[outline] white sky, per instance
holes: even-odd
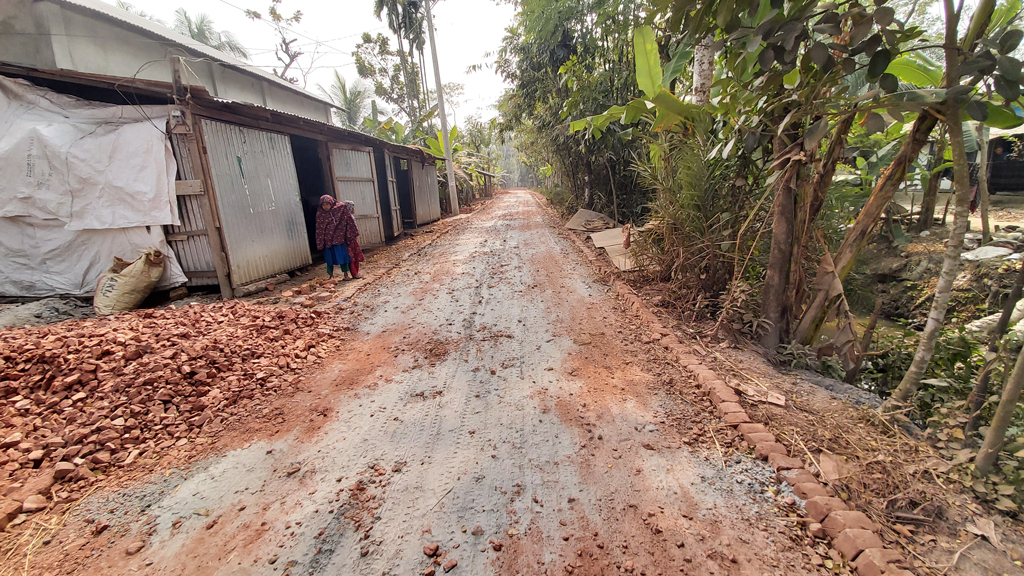
[[[489,69],[467,75],[469,65],[493,62],[494,57],[486,57],[485,53],[497,51],[515,10],[510,4],[497,5],[491,0],[442,0],[435,5],[433,12],[442,82],[458,82],[465,85],[465,93],[453,114],[458,122],[472,113],[489,119],[497,114],[493,107],[505,86],[500,77]],[[390,37],[392,49],[397,44],[383,22],[376,19],[372,12],[373,0],[284,0],[279,10],[286,15],[301,9],[303,16],[301,23],[290,28],[298,33],[299,41],[310,53],[315,40],[326,43],[325,56],[319,58],[306,89],[316,92],[318,83],[326,86],[330,82],[334,67],[349,81],[358,78],[352,54],[362,32],[384,33]],[[267,24],[247,19],[241,9],[250,8],[265,15],[270,0],[128,0],[133,6],[172,25],[174,11],[181,6],[191,15],[206,13],[211,17],[217,30],[230,30],[252,55],[251,62],[269,71],[277,62],[274,56],[275,33]],[[433,90],[434,80],[428,44],[426,56],[428,82]],[[446,102],[451,116],[451,105]]]

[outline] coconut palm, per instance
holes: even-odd
[[[360,129],[364,126],[363,119],[364,115],[371,92],[359,80],[355,80],[351,84],[347,83],[344,77],[335,69],[332,83],[326,88],[319,86],[321,92],[342,110],[334,110],[335,116],[339,123],[346,128]]]
[[[193,17],[187,13],[184,8],[179,8],[175,13],[173,28],[176,32],[222,52],[228,53],[243,59],[249,59],[249,54],[232,33],[227,31],[219,31],[215,29],[213,21],[208,15],[200,13]]]
[[[413,115],[419,115],[419,103],[416,94],[418,87],[411,79],[409,70],[408,55],[405,49],[405,41],[410,38],[410,31],[415,24],[421,4],[419,0],[374,0],[373,11],[378,20],[385,21],[385,13],[388,27],[392,33],[396,36],[401,67],[410,109]]]
[[[161,25],[166,26],[166,23],[160,19],[143,11],[135,7],[131,4],[123,0],[119,0],[115,3],[118,8],[135,15],[144,18]]]

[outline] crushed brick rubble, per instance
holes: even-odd
[[[225,423],[291,387],[298,379],[296,372],[319,364],[347,329],[323,309],[263,306],[231,301],[216,304],[141,310],[100,319],[74,320],[51,326],[0,330],[0,531],[24,513],[32,513],[80,499],[103,474],[143,461],[154,461],[167,451],[222,431]]]
[[[627,285],[617,279],[615,270],[578,236],[570,233],[569,237],[585,256],[602,274],[611,279],[611,285],[625,305],[644,322],[657,339],[658,344],[672,354],[676,360],[698,383],[700,394],[708,397],[720,421],[732,430],[732,438],[751,448],[756,458],[767,461],[775,472],[775,481],[782,486],[788,486],[792,493],[804,501],[804,514],[810,522],[806,526],[806,534],[817,541],[831,542],[833,559],[848,562],[858,576],[913,576],[913,572],[900,568],[907,562],[900,553],[887,547],[878,535],[881,527],[862,512],[852,509],[852,503],[838,498],[832,487],[820,481],[814,466],[807,466],[802,458],[789,456],[790,450],[763,425],[752,421],[741,403],[740,396],[727,381],[705,365],[664,326],[643,300]]]

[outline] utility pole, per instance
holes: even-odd
[[[443,86],[439,68],[434,29],[432,22],[431,7],[431,0],[425,0],[425,12],[433,63],[438,103],[438,110],[440,115],[441,127],[449,187],[449,200],[453,216],[459,214],[459,202],[457,192],[457,182],[455,178],[453,161],[443,94]]]

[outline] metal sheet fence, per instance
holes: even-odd
[[[203,119],[202,126],[229,263],[232,285],[237,286],[309,265],[311,261],[296,170],[289,138],[284,135]]]

